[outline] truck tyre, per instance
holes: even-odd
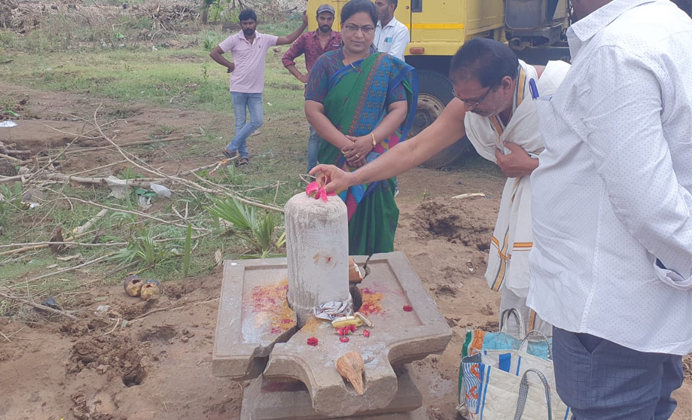
[[[447,76],[440,73],[428,70],[417,70],[419,81],[419,93],[417,111],[409,135],[411,137],[417,134],[434,122],[445,107],[454,97],[452,93],[452,85]],[[424,167],[438,169],[455,163],[474,149],[466,136],[452,145],[441,151],[421,165]]]

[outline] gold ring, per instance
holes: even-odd
[[[355,155],[356,158],[360,158],[361,156],[358,154]]]

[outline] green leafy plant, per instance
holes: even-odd
[[[242,240],[252,253],[241,256],[241,258],[264,258],[281,255],[280,251],[285,243],[285,234],[283,233],[277,238],[275,233],[277,229],[275,216],[268,212],[259,212],[257,208],[246,205],[232,197],[224,199],[215,199],[213,205],[207,209],[215,218],[219,218],[229,222],[233,225],[234,235]]]
[[[126,265],[137,262],[139,266],[153,267],[158,264],[176,256],[175,253],[165,250],[161,245],[156,242],[151,234],[143,231],[140,236],[133,238],[128,244],[126,248],[122,248],[109,258],[109,260],[119,263],[119,265]]]
[[[118,174],[118,178],[124,179],[125,180],[142,178],[144,177],[143,175],[139,173],[134,171],[131,167],[127,167]]]
[[[213,49],[217,44],[217,36],[215,33],[209,32],[206,36],[203,41],[203,48],[205,51],[209,51]]]
[[[11,189],[4,185],[0,185],[0,226],[4,226],[9,220],[10,213],[14,210],[19,208],[17,200],[14,197],[15,195]],[[20,191],[20,202],[21,200],[21,190]],[[21,183],[19,188],[21,189]]]
[[[187,277],[189,271],[191,259],[192,243],[191,237],[192,235],[192,224],[190,223],[187,228],[184,248],[183,259],[183,277]]]

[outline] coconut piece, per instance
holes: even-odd
[[[155,298],[162,293],[161,284],[156,280],[147,280],[143,285],[141,289],[141,298],[145,300],[149,300]]]
[[[135,275],[131,275],[126,278],[124,282],[124,289],[126,293],[130,296],[135,297],[139,296],[144,282],[141,278]]]
[[[360,283],[363,279],[363,277],[359,267],[355,262],[353,258],[349,256],[349,282],[352,284]]]
[[[363,376],[365,364],[360,353],[356,352],[349,352],[338,359],[336,363],[336,368],[339,373],[345,380],[349,381],[359,395],[364,395],[363,380]]]

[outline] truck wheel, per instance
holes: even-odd
[[[419,84],[419,89],[418,104],[415,117],[409,135],[411,137],[417,134],[434,122],[445,107],[454,97],[452,94],[452,85],[449,80],[445,75],[433,71],[425,70],[418,70]],[[424,167],[437,169],[455,163],[468,153],[473,150],[471,143],[466,136],[440,152],[422,164]]]

